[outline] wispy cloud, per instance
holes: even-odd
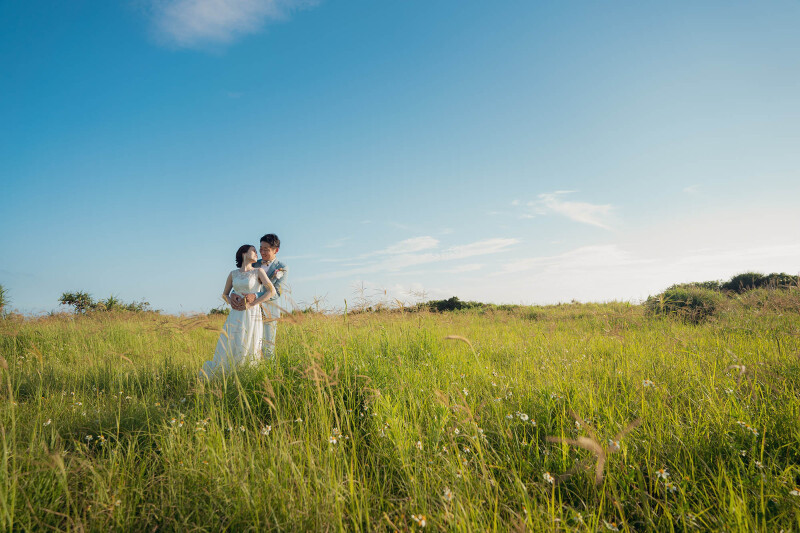
[[[474,264],[469,264],[459,265],[453,268],[449,269],[443,270],[444,273],[450,273],[454,274],[461,273],[473,272],[481,269],[485,266],[482,264],[478,264],[472,263]]]
[[[696,184],[685,187],[683,190],[684,193],[691,194],[696,194],[699,192],[699,188],[700,186]]]
[[[344,246],[346,242],[350,240],[352,238],[350,237],[342,237],[331,241],[324,245],[324,248],[340,248]]]
[[[625,267],[633,265],[640,265],[650,262],[639,258],[616,245],[596,245],[582,247],[557,255],[519,259],[505,264],[502,269],[493,275],[500,275],[537,269],[544,271],[556,271],[560,272],[577,270],[589,271],[601,268],[603,269]]]
[[[151,0],[154,28],[157,38],[162,42],[184,48],[192,48],[209,44],[224,44],[232,42],[243,36],[260,31],[268,21],[286,20],[289,14],[294,10],[315,5],[316,2],[309,0]]]
[[[377,253],[380,254],[388,254],[411,253],[438,247],[439,241],[431,236],[422,236],[408,239],[392,245]]]
[[[452,246],[440,251],[431,250],[435,244],[438,248],[438,241],[429,236],[405,240],[378,251],[359,256],[359,258],[374,258],[365,264],[349,269],[324,273],[303,279],[307,281],[338,278],[359,275],[379,273],[392,273],[418,266],[450,261],[466,260],[474,257],[505,252],[520,241],[513,238],[499,238],[487,239],[463,245]],[[412,246],[417,246],[415,251],[399,251]]]
[[[541,214],[555,213],[566,217],[574,221],[599,227],[605,229],[610,229],[609,222],[609,218],[613,210],[613,206],[609,204],[593,204],[586,202],[581,202],[564,200],[562,197],[575,191],[556,191],[552,193],[544,193],[539,195],[537,201],[531,202],[528,205],[534,209],[536,213]]]

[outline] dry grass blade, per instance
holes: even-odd
[[[596,435],[589,425],[585,423],[581,417],[573,412],[569,413],[590,433],[592,437],[580,436],[574,440],[561,437],[547,436],[545,441],[555,443],[563,443],[584,449],[591,452],[596,457],[595,472],[595,484],[600,485],[604,478],[604,469],[607,461],[607,457],[619,451],[619,441],[641,423],[641,419],[637,419],[632,422],[617,434],[611,444],[608,448],[603,447],[600,443]],[[557,478],[556,482],[560,482],[572,475],[577,471],[588,467],[591,461],[588,459],[579,463],[569,470]]]
[[[572,410],[568,411],[572,417],[580,424],[580,427],[584,428],[595,441],[599,441],[599,439],[590,425],[585,422],[585,420]]]
[[[1,367],[6,370],[8,370],[8,364],[5,358],[1,355],[0,356],[0,367]]]
[[[43,355],[39,348],[34,344],[32,344],[29,349],[29,350],[36,358],[40,364],[43,363]]]
[[[117,354],[119,357],[125,361],[126,361],[131,364],[133,364],[133,361],[129,358],[122,354]]]
[[[449,408],[450,404],[448,396],[444,394],[441,390],[436,389],[435,391],[434,389],[434,394],[439,401],[442,406]]]
[[[275,405],[267,396],[262,396],[263,400],[276,412],[278,411]]]
[[[632,431],[642,423],[642,418],[637,418],[624,428],[615,436],[614,440],[619,441]],[[613,453],[610,449],[609,453]]]
[[[458,340],[466,343],[474,352],[475,350],[471,342],[466,338],[462,336],[456,335],[449,335],[445,337],[445,340]]]
[[[466,338],[462,336],[456,335],[449,335],[445,337],[445,340],[455,340],[460,341],[465,343],[469,346],[473,353],[477,361],[479,361],[477,352],[471,342]]]

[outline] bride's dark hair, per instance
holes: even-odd
[[[236,267],[242,267],[244,254],[251,248],[254,248],[254,246],[247,244],[240,246],[236,253]]]

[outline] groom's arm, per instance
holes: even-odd
[[[270,276],[270,280],[274,286],[277,293],[276,298],[282,295],[282,287],[286,280],[288,276],[288,267],[281,262],[279,262],[276,268],[273,272],[272,276]]]

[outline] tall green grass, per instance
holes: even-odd
[[[393,530],[535,531],[660,530],[775,531],[797,529],[800,518],[800,317],[768,306],[734,308],[699,325],[645,314],[639,305],[586,305],[447,313],[387,313],[339,316],[307,315],[282,321],[276,360],[205,385],[195,380],[199,366],[210,358],[224,317],[185,319],[157,315],[112,312],[33,319],[11,317],[0,321],[0,421],[0,530],[138,531]],[[597,455],[608,455],[597,484]],[[614,438],[633,421],[639,423],[626,436]]]

